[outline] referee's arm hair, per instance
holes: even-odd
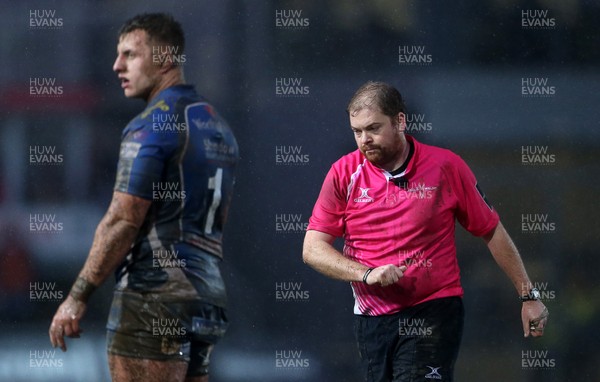
[[[327,233],[309,229],[306,233],[303,246],[303,261],[317,271],[331,278],[351,282],[365,282],[370,285],[388,286],[395,283],[403,276],[406,266],[399,267],[393,264],[389,264],[373,268],[373,270],[367,274],[366,280],[362,280],[365,274],[370,268],[355,261],[349,259],[332,246],[336,238]]]
[[[509,278],[520,296],[528,294],[532,284],[527,273],[521,257],[514,243],[500,221],[497,226],[490,232],[483,237],[492,255],[499,266]],[[543,330],[547,320],[547,311],[545,305],[539,300],[524,302],[522,308],[522,321],[525,338],[529,336],[538,337],[543,335]],[[538,323],[537,330],[531,330],[531,325],[532,321]]]

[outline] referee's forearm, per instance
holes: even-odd
[[[304,242],[303,253],[303,261],[317,271],[331,278],[344,281],[362,281],[363,276],[368,267],[345,257],[330,244],[324,241],[318,240],[312,240],[308,235]]]
[[[523,295],[529,292],[529,287],[531,283],[520,255],[515,245],[510,237],[500,222],[491,235],[486,239],[488,247],[498,265],[510,279],[519,294]]]

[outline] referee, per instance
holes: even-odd
[[[428,379],[453,380],[453,370],[462,337],[464,310],[455,242],[455,220],[471,233],[483,239],[497,263],[510,279],[522,301],[522,323],[525,336],[542,337],[549,313],[531,283],[518,252],[493,207],[489,204],[467,164],[457,155],[448,150],[423,144],[406,134],[406,110],[400,93],[389,84],[378,82],[368,82],[359,88],[350,101],[347,110],[358,149],[344,156],[333,164],[326,177],[310,218],[303,246],[303,260],[310,266],[329,277],[350,282],[354,294],[355,333],[366,381],[422,381]],[[332,244],[337,237],[344,237],[343,253],[336,250]]]

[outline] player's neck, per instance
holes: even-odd
[[[147,99],[147,103],[150,103],[159,93],[168,88],[174,86],[185,84],[185,81],[182,73],[178,70],[173,70],[166,74],[168,75],[163,76],[159,84],[152,90]]]

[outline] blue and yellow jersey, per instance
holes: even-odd
[[[222,257],[222,235],[234,186],[234,170],[239,157],[238,145],[230,128],[209,103],[197,94],[193,87],[188,85],[179,85],[165,89],[156,96],[147,107],[126,126],[122,136],[115,190],[153,201],[130,253],[117,273],[118,288],[163,292],[176,291],[178,296],[194,292],[181,287],[180,283],[192,284],[201,295],[208,289],[223,288],[217,264]],[[207,299],[213,294],[219,295],[221,291],[209,291]]]

